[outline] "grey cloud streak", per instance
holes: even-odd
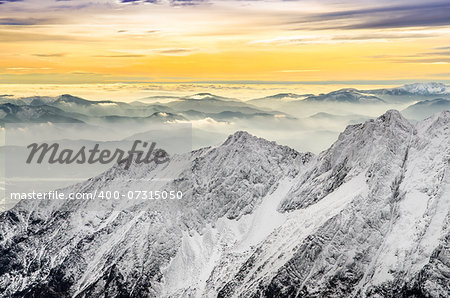
[[[43,58],[52,57],[62,57],[66,55],[65,53],[51,53],[47,54],[33,54],[33,56],[40,57],[45,57]]]
[[[178,6],[195,5],[207,2],[209,1],[203,0],[170,0],[170,4],[174,6]],[[158,4],[164,2],[160,0],[121,0],[120,2],[124,4],[143,4],[147,3]]]
[[[21,2],[24,0],[0,0],[0,5],[3,4],[10,2]]]
[[[384,6],[351,10],[346,10],[334,12],[306,15],[296,20],[287,21],[286,24],[297,25],[306,25],[295,29],[302,29],[306,28],[317,29],[372,29],[417,27],[440,26],[450,25],[450,2],[435,2],[422,4],[408,5],[409,4],[390,6]]]
[[[17,26],[31,26],[36,25],[53,24],[55,23],[55,19],[49,18],[15,18],[9,17],[11,18],[0,18],[0,25]]]

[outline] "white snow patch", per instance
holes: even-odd
[[[285,222],[287,218],[287,214],[278,212],[277,209],[282,200],[287,194],[293,185],[292,181],[289,179],[285,179],[280,182],[278,188],[271,194],[267,196],[253,214],[246,216],[249,217],[249,225],[248,229],[236,246],[234,250],[243,251],[247,250],[252,246],[258,244],[268,236],[277,228]]]
[[[285,222],[268,237],[261,245],[263,254],[252,266],[253,270],[246,275],[246,279],[242,283],[243,286],[247,287],[257,286],[262,279],[270,280],[282,265],[292,258],[297,250],[293,248],[300,243],[308,236],[312,234],[328,220],[338,214],[351,202],[358,197],[367,197],[368,193],[368,188],[365,176],[365,171],[348,181],[318,202],[303,209],[296,210],[287,214],[287,218]],[[235,293],[239,296],[238,292]]]
[[[202,236],[195,232],[192,237],[184,233],[181,249],[164,272],[165,282],[162,296],[171,295],[183,295],[195,293],[201,296],[207,281],[216,266],[220,266],[220,261],[225,254],[234,253],[250,253],[260,245],[264,248],[264,255],[252,268],[256,269],[268,261],[272,262],[269,268],[265,267],[257,273],[258,277],[253,280],[255,285],[259,279],[268,275],[272,275],[294,254],[293,247],[314,232],[330,218],[338,214],[350,201],[359,196],[367,196],[368,189],[365,179],[365,172],[363,172],[315,204],[303,209],[288,213],[281,213],[277,211],[277,207],[286,196],[294,184],[292,179],[286,179],[281,181],[273,192],[265,197],[260,205],[252,214],[246,215],[237,220],[222,218],[217,221],[216,228],[209,227]],[[255,278],[251,272],[247,277]],[[244,279],[242,285],[249,285]]]
[[[182,245],[176,257],[172,260],[165,273],[164,295],[179,295],[185,292],[184,289],[191,289],[202,290],[206,287],[206,282],[213,270],[219,263],[224,253],[229,253],[230,251],[241,252],[248,251],[253,246],[261,242],[277,228],[283,224],[288,216],[277,211],[278,205],[288,192],[292,185],[291,179],[285,179],[279,183],[274,192],[264,197],[260,206],[251,214],[243,216],[238,220],[232,220],[225,218],[220,218],[217,222],[215,228],[209,227],[203,235],[194,232],[192,237],[185,233],[183,234]]]

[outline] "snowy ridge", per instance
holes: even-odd
[[[384,103],[384,100],[373,95],[364,94],[364,92],[351,88],[345,88],[325,94],[321,94],[316,96],[310,96],[305,99],[306,102],[329,102],[350,103],[373,104],[377,104]]]
[[[423,95],[435,95],[450,94],[450,86],[440,83],[433,82],[429,83],[420,83],[408,84],[397,88],[412,94]]]
[[[366,92],[374,94],[400,95],[408,95],[425,96],[442,95],[446,95],[450,94],[450,86],[441,83],[433,82],[427,83],[418,83],[408,84],[398,87],[387,89],[367,90]]]
[[[450,112],[444,111],[414,125],[392,109],[376,119],[349,126],[329,149],[316,156],[304,154],[243,132],[234,133],[220,146],[206,148],[176,156],[168,164],[157,166],[132,166],[127,172],[119,166],[68,190],[167,188],[182,190],[185,194],[184,199],[170,204],[162,202],[131,204],[124,202],[115,203],[83,202],[22,202],[11,210],[0,214],[0,294],[4,296],[114,297],[121,296],[172,297],[398,297],[411,295],[437,297],[445,297],[449,290],[448,279],[449,266]]]

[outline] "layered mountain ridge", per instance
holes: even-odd
[[[446,95],[450,94],[450,87],[442,83],[434,82],[427,83],[416,83],[408,84],[398,87],[388,89],[384,89],[368,90],[368,92],[375,94],[400,95],[422,95],[427,96],[442,95]]]
[[[368,103],[377,104],[384,103],[384,100],[375,96],[366,94],[356,89],[351,88],[347,88],[331,92],[327,94],[322,94],[315,96],[310,96],[305,99],[306,102],[328,102],[349,103]]]
[[[0,293],[5,296],[90,297],[396,297],[406,296],[445,297],[449,290],[448,278],[450,269],[449,243],[450,169],[450,111],[445,111],[412,125],[396,111],[390,110],[378,118],[347,127],[332,146],[318,155],[302,153],[241,131],[230,136],[223,144],[175,156],[165,165],[134,165],[127,171],[119,165],[96,177],[62,191],[92,192],[96,190],[175,190],[183,192],[183,199],[174,201],[133,202],[65,201],[40,202],[22,201],[12,209],[0,214]]]

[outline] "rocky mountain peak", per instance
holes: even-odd
[[[384,167],[389,172],[391,167],[401,167],[415,129],[397,110],[389,110],[378,118],[369,120],[364,123],[348,126],[339,136],[338,140],[327,150],[323,152],[317,157],[316,166],[306,173],[303,178],[299,180],[298,186],[292,189],[291,199],[283,202],[281,210],[290,210],[301,207],[306,207],[320,200],[348,181],[366,171],[378,171]],[[377,180],[383,178],[370,174]]]
[[[246,143],[249,141],[254,140],[252,141],[259,139],[245,131],[238,131],[233,134],[229,136],[223,144],[223,146],[230,145],[240,142],[241,143]]]
[[[403,117],[401,113],[397,110],[392,109],[387,111],[382,115],[380,116],[375,120],[376,122],[385,126],[389,126],[393,127],[395,126],[410,127],[412,126],[410,122],[405,118]]]

